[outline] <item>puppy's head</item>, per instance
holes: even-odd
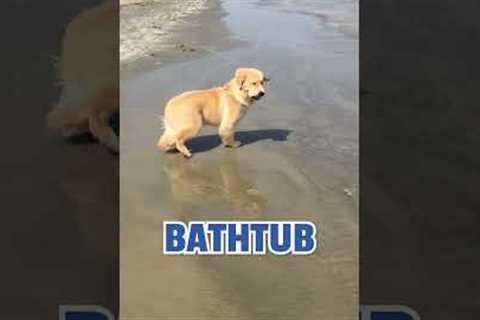
[[[235,72],[235,81],[242,96],[249,101],[254,101],[258,100],[263,97],[265,93],[264,84],[270,80],[264,76],[263,72],[257,69],[251,68],[238,68]]]

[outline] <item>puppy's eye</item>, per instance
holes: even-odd
[[[253,82],[252,85],[257,85],[257,82]]]

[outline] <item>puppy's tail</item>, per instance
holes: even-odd
[[[157,144],[157,147],[162,150],[165,151],[171,150],[175,146],[176,140],[175,136],[170,133],[166,131],[165,131],[161,137],[160,138]]]
[[[166,151],[169,144],[170,138],[164,133],[160,138],[157,144],[157,147],[162,150],[165,151]]]
[[[162,130],[163,128],[163,131],[166,127],[165,123],[165,119],[164,115],[157,115],[157,119],[161,120],[160,121],[160,124]]]
[[[166,151],[173,149],[175,145],[176,141],[175,131],[167,124],[165,117],[161,117],[162,119],[162,126],[164,130],[164,132],[158,141],[157,145],[161,150]]]

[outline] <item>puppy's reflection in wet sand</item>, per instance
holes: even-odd
[[[232,213],[244,218],[260,218],[267,206],[267,201],[260,191],[256,189],[253,183],[249,181],[247,176],[241,174],[240,161],[235,152],[222,152],[217,159],[204,159],[204,161],[186,161],[177,155],[173,155],[167,158],[164,169],[169,179],[173,203],[178,214],[197,214],[202,218],[206,214],[223,215],[217,218],[222,218],[224,214]]]

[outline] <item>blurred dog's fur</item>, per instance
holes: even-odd
[[[110,126],[109,121],[112,115],[118,112],[119,105],[118,96],[118,47],[118,2],[113,0],[109,0],[99,5],[87,10],[74,18],[68,26],[63,38],[61,55],[59,62],[59,73],[62,89],[59,100],[53,107],[47,116],[47,128],[50,133],[68,138],[88,133],[92,134],[101,143],[113,151],[118,151],[119,145],[117,136]]]
[[[219,126],[219,134],[225,147],[237,147],[234,138],[234,127],[242,118],[253,102],[260,99],[264,94],[264,83],[269,80],[260,70],[252,68],[238,68],[235,72],[234,78],[222,86],[206,90],[189,91],[172,98],[165,107],[164,120],[164,132],[157,144],[159,148],[165,151],[176,149],[186,157],[192,157],[190,150],[185,146],[185,142],[197,135],[204,124],[215,126]]]

